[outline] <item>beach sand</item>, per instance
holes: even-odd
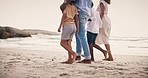
[[[113,61],[103,61],[101,60],[103,59],[98,57],[102,55],[95,55],[96,57],[96,61],[91,64],[83,64],[75,62],[72,64],[62,64],[59,62],[65,61],[67,58],[67,52],[54,52],[39,50],[32,50],[13,48],[0,48],[0,78],[148,78],[148,56],[120,55],[114,55],[115,60]]]

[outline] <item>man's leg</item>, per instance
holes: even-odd
[[[85,24],[86,26],[87,17],[88,17],[86,13],[82,11],[79,11],[79,17],[80,23],[79,21],[80,30],[78,34],[77,34],[79,38],[82,45],[82,46],[84,53],[85,59],[91,59],[90,52],[87,41],[85,31]]]

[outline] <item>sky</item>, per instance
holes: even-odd
[[[0,26],[9,26],[21,29],[40,29],[57,32],[57,29],[60,23],[61,18],[62,14],[59,8],[59,7],[62,3],[65,0],[0,0]],[[108,16],[110,17],[112,24],[111,36],[129,37],[148,37],[148,0],[112,0],[111,3],[111,5],[109,5],[109,11]],[[96,9],[99,3],[99,0],[91,0],[93,1],[95,6],[93,7]]]

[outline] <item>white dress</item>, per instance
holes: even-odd
[[[109,40],[111,28],[111,23],[110,19],[107,14],[108,14],[108,3],[107,3],[103,0],[101,0],[98,6],[97,10],[100,14],[100,3],[103,3],[104,7],[105,7],[104,16],[102,19],[102,27],[99,33],[99,34],[96,39],[96,44],[99,44],[97,45],[102,44],[109,44]]]

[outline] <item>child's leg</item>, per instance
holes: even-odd
[[[68,60],[69,62],[72,58],[72,55],[69,51],[68,53]],[[72,50],[71,44],[71,40],[67,40],[67,44]]]
[[[68,63],[71,59],[72,57],[70,52],[68,52],[68,60],[61,63]],[[67,39],[65,44],[68,45],[68,41]]]
[[[91,44],[89,44],[89,46],[91,57],[91,61],[94,61],[94,57],[93,50],[93,45]]]
[[[61,43],[61,46],[69,52],[73,52],[72,51],[71,47],[66,44],[67,42],[67,40],[61,40],[60,45]]]
[[[76,52],[73,52],[71,46],[69,46],[70,44],[69,43],[69,39],[68,41],[68,45],[66,44],[67,42],[67,40],[61,40],[61,43],[60,43],[62,47],[66,49],[68,52],[68,53],[70,56],[70,58],[72,54],[74,59],[75,56],[76,58],[76,54],[73,54]],[[69,60],[66,62],[64,63],[69,63],[69,64],[73,63],[73,59]]]
[[[87,32],[87,39],[89,46],[89,48],[91,56],[91,60],[94,61],[93,50],[93,44],[92,46],[93,42],[93,33],[92,33],[88,31]]]
[[[92,46],[99,50],[104,54],[105,60],[107,57],[107,51],[106,51],[99,46],[100,45],[95,44]]]
[[[68,60],[61,63],[68,63],[72,60],[70,58],[71,56],[71,52],[70,54],[71,50],[71,47],[68,46],[68,40],[61,40],[60,44],[61,44],[62,47],[68,51]]]
[[[74,61],[76,57],[76,53],[73,51],[74,52],[70,53],[70,57],[71,55],[70,59],[72,59]],[[71,44],[72,40],[68,40],[68,46],[71,47],[72,50]]]

